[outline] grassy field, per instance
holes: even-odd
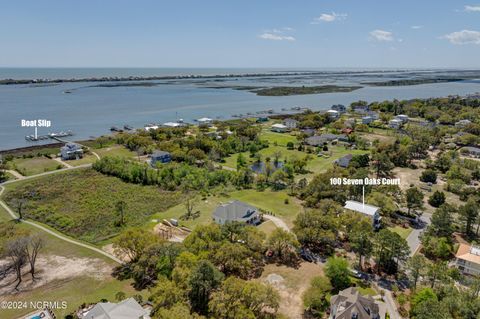
[[[117,178],[105,176],[91,169],[79,169],[19,182],[8,185],[4,198],[11,206],[15,208],[15,199],[21,197],[27,198],[27,203],[24,210],[24,216],[46,224],[73,237],[93,243],[98,243],[114,236],[121,231],[122,227],[115,226],[115,222],[120,219],[115,207],[118,202],[122,200],[126,203],[125,214],[126,225],[142,225],[150,219],[153,214],[164,211],[180,202],[183,197],[177,192],[164,192],[153,186],[145,186],[126,183]]]
[[[114,156],[130,158],[137,156],[137,154],[136,153],[129,150],[123,146],[119,145],[114,145],[108,147],[92,150],[96,153],[101,157],[108,156]]]
[[[276,142],[277,145],[286,147],[288,142],[298,143],[296,137],[288,133],[279,133],[273,132],[268,129],[264,129],[261,134],[260,137],[261,139],[268,140],[273,146]]]
[[[288,196],[285,191],[276,191],[266,190],[261,192],[254,190],[241,190],[239,191],[235,191],[229,194],[231,200],[236,199],[248,203],[265,211],[271,212],[285,221],[290,227],[293,221],[299,212],[303,211],[303,208],[295,198]],[[289,203],[285,205],[285,201],[288,197]]]
[[[51,171],[61,168],[64,166],[53,160],[46,157],[36,157],[32,158],[17,158],[7,163],[10,169],[18,171],[21,175],[28,176],[39,174],[44,172]]]
[[[221,204],[233,200],[239,200],[248,203],[265,211],[273,212],[276,215],[285,220],[287,224],[291,225],[297,214],[303,209],[296,199],[288,196],[284,191],[275,192],[270,190],[266,190],[261,192],[251,189],[231,192],[227,195],[222,195],[210,196],[204,199],[197,198],[194,202],[194,211],[199,211],[199,216],[192,220],[180,220],[180,218],[186,211],[185,205],[182,203],[170,208],[164,212],[160,212],[152,215],[150,219],[154,219],[159,220],[172,218],[177,219],[182,226],[193,228],[199,224],[207,224],[212,222],[212,212]],[[267,225],[259,226],[269,233],[272,229]],[[152,221],[146,226],[153,227],[156,223]],[[287,197],[289,200],[289,204],[283,203]]]
[[[400,226],[393,226],[395,227],[390,227],[388,228],[389,230],[398,234],[403,238],[406,239],[412,231],[412,228],[404,228]]]
[[[76,160],[69,160],[64,162],[72,166],[78,166],[86,164],[92,164],[98,159],[92,154],[88,154],[83,157],[83,158]]]
[[[306,168],[309,172],[305,174],[297,175],[296,179],[305,178],[309,179],[314,175],[325,171],[329,168],[332,167],[335,160],[348,154],[352,154],[355,155],[368,153],[368,151],[360,150],[353,150],[347,149],[343,146],[336,146],[329,145],[329,151],[330,157],[317,156],[316,154],[309,154],[307,153],[296,150],[289,150],[285,147],[281,146],[274,146],[272,145],[267,148],[263,149],[259,152],[262,156],[263,159],[267,157],[272,158],[274,153],[278,152],[281,154],[280,161],[288,160],[294,158],[303,158],[310,155],[310,159],[307,164]],[[226,162],[221,164],[224,166],[236,169],[238,154],[234,154],[224,160]],[[250,165],[254,163],[254,159],[250,157],[250,153],[248,152],[241,153]]]
[[[262,231],[266,234],[268,235],[272,233],[277,227],[276,226],[272,221],[268,220],[266,221],[265,221],[261,224],[258,227],[258,229]]]

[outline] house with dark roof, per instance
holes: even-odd
[[[79,318],[84,319],[150,319],[150,312],[148,309],[144,309],[134,298],[128,298],[118,303],[104,302],[98,303],[84,314],[80,314]]]
[[[253,225],[257,225],[261,220],[258,208],[237,200],[234,200],[227,203],[221,205],[216,208],[212,215],[214,221],[218,224],[222,225],[231,222],[238,222]]]
[[[151,156],[150,163],[153,167],[154,166],[158,163],[166,163],[171,162],[171,155],[169,152],[163,151],[158,151],[160,150],[153,152]]]
[[[61,147],[60,151],[62,160],[72,160],[79,159],[83,157],[83,150],[81,146],[77,144],[73,143],[68,143]]]
[[[348,154],[334,161],[334,165],[335,164],[341,167],[346,168],[349,166],[351,159],[352,161],[353,156],[352,154]]]
[[[347,110],[345,105],[340,104],[336,104],[331,107],[331,110],[334,110],[340,113],[341,114],[345,113]]]
[[[371,296],[362,296],[354,286],[341,291],[336,295],[332,296],[330,300],[330,319],[384,319],[386,316],[386,305],[382,302],[377,301]]]

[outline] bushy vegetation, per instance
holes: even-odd
[[[23,216],[42,222],[58,230],[77,238],[92,242],[97,242],[111,237],[119,233],[124,225],[118,225],[119,218],[116,204],[120,201],[125,202],[124,217],[125,225],[143,225],[153,213],[163,211],[181,201],[182,195],[176,192],[163,191],[153,186],[146,186],[126,183],[117,178],[103,175],[91,169],[79,169],[47,176],[26,182],[20,182],[7,188],[4,199],[15,211],[19,206],[19,199],[23,202]]]

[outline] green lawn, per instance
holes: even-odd
[[[398,234],[403,238],[406,239],[412,231],[412,228],[404,228],[400,226],[393,226],[395,227],[390,227],[388,228],[389,230]]]
[[[28,200],[24,210],[24,216],[48,225],[68,235],[93,243],[98,243],[110,238],[122,231],[122,227],[115,226],[115,222],[119,220],[119,215],[116,210],[116,204],[121,200],[126,203],[125,214],[126,225],[142,225],[149,220],[153,214],[164,211],[182,201],[182,197],[179,193],[162,191],[154,186],[145,186],[126,183],[117,178],[103,175],[91,169],[79,169],[59,173],[29,180],[20,181],[16,183],[7,185],[3,199],[11,206],[15,207],[15,198],[24,197]]]
[[[192,220],[181,220],[180,218],[186,211],[184,203],[179,204],[164,211],[152,215],[150,220],[155,219],[159,221],[172,218],[179,220],[180,225],[192,228],[199,224],[207,224],[212,222],[212,212],[221,204],[233,200],[239,200],[248,203],[265,211],[272,212],[279,217],[285,220],[288,225],[291,225],[296,215],[303,209],[296,199],[288,196],[285,191],[281,191],[275,192],[270,190],[266,190],[261,192],[251,189],[231,192],[227,195],[222,195],[210,196],[203,200],[198,197],[194,202],[194,211],[200,211],[199,217]],[[153,227],[156,223],[151,221],[146,227]],[[289,204],[283,203],[287,197],[289,200]],[[268,230],[268,226],[263,226],[266,232],[272,229]]]
[[[293,221],[299,212],[303,211],[303,208],[295,198],[288,196],[285,191],[270,191],[272,190],[258,191],[251,189],[245,190],[235,191],[229,194],[230,198],[246,202],[265,211],[271,212],[276,216],[282,218],[290,227],[293,223]],[[285,201],[288,197],[289,203],[285,205]]]
[[[76,160],[69,160],[64,162],[72,166],[78,166],[86,164],[93,164],[97,159],[98,158],[91,154],[88,154],[83,157],[83,158]]]
[[[129,150],[123,146],[121,145],[114,145],[108,147],[97,149],[92,149],[93,152],[97,153],[100,157],[109,156],[113,156],[131,158],[137,156],[137,154],[136,153]]]
[[[264,129],[260,135],[260,139],[268,140],[273,146],[276,142],[278,144],[277,145],[286,147],[288,142],[292,142],[296,144],[298,143],[297,138],[289,133],[278,133],[270,131],[271,130]]]
[[[17,158],[7,163],[10,169],[18,171],[21,175],[28,176],[39,174],[44,172],[51,171],[61,168],[64,166],[54,160],[50,159],[46,157],[36,157],[32,158]]]
[[[304,178],[310,179],[314,175],[325,171],[329,168],[332,167],[335,160],[348,154],[358,155],[368,153],[368,151],[360,150],[353,150],[347,149],[343,146],[339,145],[329,145],[329,150],[328,152],[330,157],[317,156],[316,154],[310,154],[296,150],[289,150],[285,147],[281,146],[274,146],[272,145],[259,151],[263,159],[267,157],[272,158],[274,153],[278,152],[281,154],[280,161],[289,160],[293,158],[303,158],[308,155],[310,155],[310,159],[307,164],[306,169],[310,172],[298,175],[296,179]],[[235,154],[225,159],[225,163],[221,165],[232,168],[236,168],[237,164],[237,159],[239,154]],[[248,152],[241,153],[250,165],[254,163],[254,159],[250,157],[250,153]]]
[[[267,236],[272,233],[275,229],[277,229],[276,225],[271,221],[269,220],[267,220],[258,226],[258,229],[264,232]]]

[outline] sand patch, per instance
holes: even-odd
[[[15,275],[12,271],[4,278],[0,280],[0,296],[23,292],[35,289],[53,282],[69,279],[82,276],[89,276],[97,280],[102,280],[110,276],[113,268],[100,259],[94,258],[87,258],[67,257],[52,255],[38,256],[36,267],[36,280],[32,281],[29,271],[30,268],[28,264],[24,266],[22,270],[23,274],[22,282],[18,291],[14,290],[16,284]],[[8,263],[8,259],[0,261],[0,264]]]

